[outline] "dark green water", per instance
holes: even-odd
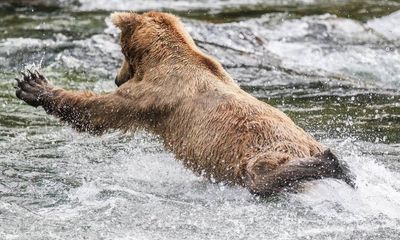
[[[325,1],[321,0],[295,1],[210,1],[119,1],[115,0],[35,1],[32,7],[21,1],[0,4],[0,239],[398,239],[400,235],[400,111],[400,1]],[[165,10],[180,15],[190,33],[202,50],[216,57],[243,88],[260,99],[283,110],[299,124],[336,152],[350,167],[357,177],[358,189],[352,190],[342,183],[332,180],[311,182],[303,193],[283,195],[273,199],[256,199],[244,189],[210,183],[192,174],[163,149],[159,138],[142,132],[127,136],[114,132],[97,137],[77,133],[45,114],[43,110],[30,107],[14,97],[13,79],[22,68],[39,67],[54,84],[63,88],[106,92],[115,89],[113,80],[122,57],[117,42],[118,31],[110,24],[109,15],[113,10]]]

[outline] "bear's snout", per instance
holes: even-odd
[[[121,85],[119,81],[118,80],[118,75],[116,76],[114,81],[117,86],[119,87]]]

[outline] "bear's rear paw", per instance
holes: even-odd
[[[46,78],[40,73],[36,69],[34,73],[27,69],[27,72],[21,72],[23,79],[15,78],[17,82],[16,92],[16,96],[30,105],[36,107],[43,105],[45,98],[50,96],[53,87],[49,84]]]

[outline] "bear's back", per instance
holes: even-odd
[[[198,95],[187,99],[172,113],[167,122],[165,130],[162,134],[167,146],[176,154],[177,158],[184,160],[187,166],[198,173],[212,173],[212,177],[219,182],[238,178],[241,164],[259,155],[274,155],[269,153],[284,153],[274,158],[285,158],[285,161],[311,156],[323,150],[322,146],[303,130],[294,124],[292,120],[279,110],[251,96],[236,86],[227,84],[211,85],[209,90]],[[282,159],[270,159],[274,162],[282,162]]]

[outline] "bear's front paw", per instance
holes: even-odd
[[[15,78],[17,80],[16,95],[18,98],[24,101],[30,105],[36,107],[43,105],[45,100],[50,96],[51,96],[51,92],[53,88],[48,82],[46,78],[36,70],[34,73],[27,69],[27,73],[21,72],[23,79]]]

